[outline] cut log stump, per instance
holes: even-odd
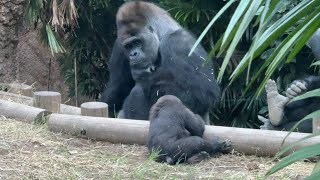
[[[82,104],[81,105],[81,115],[86,116],[104,117],[108,117],[108,105],[106,103],[100,102],[87,102]]]
[[[33,106],[48,110],[49,111],[55,113],[59,113],[60,111],[61,98],[61,94],[57,92],[49,91],[39,91],[34,93],[34,97]]]

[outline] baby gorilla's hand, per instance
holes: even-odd
[[[231,141],[232,140],[226,139],[224,141],[220,141],[222,140],[218,137],[214,137],[212,141],[215,149],[215,152],[228,153],[230,152],[232,144]]]
[[[275,130],[276,129],[271,123],[269,119],[265,118],[262,116],[258,115],[258,119],[264,124],[260,126],[260,129],[267,130]]]
[[[291,99],[302,94],[307,90],[306,85],[307,83],[305,81],[301,80],[297,80],[293,81],[286,91],[286,96],[290,98]]]
[[[222,144],[221,152],[224,153],[229,153],[231,150],[232,144],[231,140],[227,139],[223,141]]]

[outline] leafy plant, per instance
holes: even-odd
[[[246,80],[248,84],[245,91],[246,92],[256,83],[263,74],[265,75],[255,95],[257,97],[262,91],[266,82],[282,64],[291,62],[294,57],[298,53],[313,34],[320,26],[318,19],[320,16],[320,1],[305,0],[303,1],[295,1],[296,5],[282,15],[280,18],[275,17],[278,12],[283,12],[284,3],[279,1],[269,0],[260,0],[256,1],[240,1],[237,8],[232,16],[224,35],[221,36],[215,47],[211,50],[209,59],[219,48],[218,56],[226,51],[226,55],[224,58],[217,80],[221,81],[225,72],[232,55],[244,34],[249,27],[252,21],[257,28],[252,40],[252,44],[230,77],[230,84],[234,83],[246,70]],[[257,72],[252,68],[253,62],[275,41],[285,34],[287,34],[283,41],[280,42],[266,60],[263,61],[261,66]],[[198,45],[213,23],[236,1],[230,0],[211,21],[208,26],[203,32],[194,46],[194,48]]]
[[[266,176],[269,176],[286,167],[295,162],[320,155],[320,143],[317,143],[312,145],[306,146],[296,151],[285,157],[279,162],[274,165],[266,174]],[[284,155],[287,151],[291,149],[297,145],[303,143],[309,139],[319,135],[320,133],[318,132],[310,135],[286,147],[279,152],[273,159],[275,160]],[[287,136],[288,137],[293,130],[297,128],[299,124],[300,124],[304,121],[309,121],[313,119],[314,118],[319,118],[320,116],[320,110],[318,110],[311,113],[305,117],[293,126]],[[310,91],[291,100],[294,101],[301,100],[307,98],[313,97],[320,96],[320,89],[315,89],[317,90]],[[310,176],[309,176],[304,179],[315,179],[315,180],[319,179],[320,175],[320,161],[318,161],[315,165],[313,170]]]
[[[226,53],[218,77],[218,81],[223,81],[227,68],[232,56],[245,34],[247,30],[251,28],[251,22],[255,27],[254,36],[253,34],[252,43],[230,77],[230,82],[227,86],[231,86],[239,80],[243,79],[244,73],[247,85],[244,90],[242,97],[245,97],[252,92],[251,89],[257,88],[254,96],[256,100],[263,91],[266,81],[272,76],[277,76],[282,69],[287,67],[289,63],[296,61],[295,58],[315,31],[320,27],[320,1],[306,0],[296,1],[257,0],[259,1],[240,1],[224,33],[217,42],[215,47],[209,52],[209,59],[217,52],[220,57],[224,52]],[[319,148],[320,143],[301,149],[284,158],[270,170],[266,175],[270,175],[296,161],[320,154]],[[229,9],[236,1],[230,0],[211,21],[207,27],[200,36],[194,48],[198,45],[204,36],[219,17]],[[318,179],[320,175],[319,167],[318,163],[309,179]],[[307,116],[301,121],[315,117],[319,117],[320,111],[317,111]],[[279,157],[295,144],[281,151],[275,158]],[[308,138],[302,139],[299,143],[316,135],[310,135]],[[277,82],[285,81],[284,78],[279,78]],[[314,96],[317,92],[309,92]],[[254,103],[254,99],[252,99],[250,105]],[[280,12],[281,17],[277,16]],[[311,96],[307,94],[305,97]]]

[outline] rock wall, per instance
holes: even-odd
[[[18,33],[21,26],[23,17],[23,13],[26,2],[26,0],[0,0],[0,81],[9,82],[16,79],[17,69],[15,58],[16,50],[18,43]]]

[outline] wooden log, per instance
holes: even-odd
[[[76,135],[81,137],[107,141],[116,143],[135,144],[145,145],[149,128],[149,121],[121,119],[81,116],[74,116],[59,114],[51,114],[48,118],[48,125],[51,130],[55,132],[61,132]],[[274,156],[281,148],[281,144],[288,132],[253,129],[238,128],[215,126],[206,126],[204,137],[209,139],[214,136],[218,136],[224,139],[229,139],[232,141],[232,145],[235,151],[249,155],[268,156]],[[311,135],[307,133],[291,133],[286,140],[284,144],[286,146],[301,139],[302,138]],[[314,137],[297,146],[287,153],[289,153],[304,146],[320,143],[320,137]]]
[[[77,115],[81,115],[81,108],[77,107],[64,104],[60,104],[60,113],[62,114]]]
[[[43,109],[37,108],[30,106],[25,105],[18,103],[2,100],[0,98],[0,115],[5,117],[7,118],[11,118],[17,120],[26,122],[31,123],[39,122],[43,122],[44,120],[43,118],[47,116],[50,112]]]
[[[131,120],[111,118],[96,117],[86,116],[77,116],[58,114],[51,114],[48,118],[48,125],[51,130],[55,132],[60,132],[88,138],[107,141],[112,142],[130,144],[138,144],[142,145],[145,144],[149,128],[149,121]]]
[[[100,102],[86,102],[81,104],[81,115],[86,116],[104,117],[108,117],[108,105],[106,103]]]
[[[34,93],[34,101],[33,106],[45,109],[50,111],[54,113],[59,113],[60,111],[61,98],[61,94],[57,92],[49,91],[39,91]]]
[[[33,88],[30,86],[23,83],[10,83],[9,86],[8,92],[16,94],[19,94],[31,97],[33,96]]]
[[[11,101],[27,105],[32,106],[33,106],[33,98],[31,97],[25,96],[18,94],[9,93],[9,92],[0,91],[0,99]],[[78,107],[68,105],[64,104],[60,104],[60,113],[65,114],[80,115],[81,113],[81,109]]]
[[[313,118],[312,123],[313,133],[320,133],[320,118]]]
[[[33,102],[33,98],[31,97],[26,96],[18,94],[16,94],[8,92],[0,91],[0,99],[6,100],[14,102],[19,103],[26,105],[32,106]]]

